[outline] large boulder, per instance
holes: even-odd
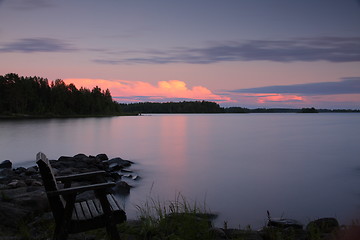
[[[125,160],[119,157],[115,157],[117,158],[113,158],[107,161],[105,161],[109,166],[109,170],[112,171],[117,171],[127,167],[129,167],[134,163],[128,160]]]
[[[0,169],[5,168],[11,169],[12,167],[12,162],[10,160],[6,160],[0,163]]]
[[[88,156],[82,153],[78,153],[80,154],[77,154],[73,157],[76,159],[81,159],[88,158]]]
[[[115,187],[113,188],[114,192],[122,195],[126,195],[130,193],[131,186],[127,183],[123,181],[118,181],[120,182],[117,182]]]
[[[100,160],[100,161],[104,161],[108,160],[108,156],[105,154],[104,153],[96,155],[96,158]]]
[[[312,221],[307,225],[306,230],[309,232],[313,231],[317,231],[321,233],[330,233],[339,228],[339,224],[336,218],[321,218],[313,221]]]

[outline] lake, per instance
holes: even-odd
[[[142,205],[148,197],[162,201],[175,200],[177,194],[181,193],[189,203],[206,204],[206,208],[219,214],[216,224],[221,227],[225,220],[232,227],[244,227],[249,223],[254,229],[263,226],[266,220],[266,211],[269,210],[272,216],[297,219],[305,224],[309,221],[321,217],[337,217],[341,224],[348,224],[352,220],[360,218],[360,135],[360,114],[354,113],[284,114],[194,114],[130,116],[102,118],[6,120],[0,120],[0,162],[7,159],[11,160],[15,167],[34,165],[35,154],[39,151],[43,152],[51,159],[57,159],[63,155],[72,156],[80,152],[89,155],[105,153],[110,157],[121,157],[135,162],[132,168],[142,179],[128,183],[135,186],[130,195],[123,199],[125,209],[130,219],[137,216],[136,205]]]

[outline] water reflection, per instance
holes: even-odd
[[[20,163],[33,159],[37,151],[44,151],[50,158],[55,159],[62,155],[74,155],[80,152],[87,154],[107,153],[111,157],[121,157],[134,161],[133,170],[138,171],[142,178],[127,200],[127,212],[129,216],[135,216],[135,205],[143,202],[150,192],[157,198],[172,200],[177,193],[181,192],[187,199],[202,202],[205,197],[208,207],[220,213],[219,223],[227,219],[229,226],[252,224],[254,226],[260,226],[266,218],[266,210],[270,210],[273,216],[282,216],[297,219],[304,222],[317,217],[338,217],[341,223],[354,219],[360,212],[359,200],[360,194],[358,187],[360,180],[360,172],[353,170],[359,168],[360,114],[318,114],[314,115],[284,114],[232,114],[206,115],[197,114],[193,115],[161,115],[130,117],[76,119],[53,119],[17,121],[0,121],[0,161],[7,159]]]

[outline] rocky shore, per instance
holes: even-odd
[[[54,224],[47,198],[37,166],[13,168],[11,160],[6,160],[0,163],[0,240],[41,239],[51,239],[52,231]],[[283,239],[306,240],[359,239],[360,239],[360,229],[359,224],[351,226],[340,226],[336,218],[322,218],[311,222],[304,226],[296,221],[289,219],[275,219],[270,217],[270,213],[268,213],[268,225],[261,230],[243,229],[233,229],[227,228],[226,222],[222,228],[214,228],[210,222],[208,230],[212,239],[279,240]],[[84,154],[78,154],[72,157],[63,156],[56,160],[50,160],[55,175],[61,176],[100,170],[105,170],[107,180],[115,182],[116,186],[112,190],[115,194],[126,195],[130,193],[131,187],[126,181],[126,179],[138,180],[140,177],[129,169],[134,162],[120,158],[120,157],[109,159],[107,155],[103,153],[95,156],[88,156]],[[145,239],[142,234],[143,230],[140,220],[130,220],[122,228],[126,229],[122,232],[123,239]],[[106,239],[103,232],[98,236],[95,232],[70,236],[69,239]],[[82,185],[85,182],[79,182],[74,184]]]
[[[41,230],[33,227],[45,220],[52,221],[52,217],[48,201],[38,169],[36,165],[27,168],[21,167],[13,169],[11,160],[6,160],[0,163],[0,240],[5,239],[21,239],[13,236],[24,235],[29,235],[33,239],[41,239]],[[128,168],[134,163],[119,157],[109,159],[106,154],[99,154],[95,156],[88,156],[84,154],[78,154],[72,157],[62,156],[57,160],[49,160],[53,168],[55,176],[62,176],[93,171],[105,170],[107,180],[115,182],[116,186],[111,190],[116,194],[126,195],[130,193],[131,186],[123,179],[130,178],[134,180],[139,179],[139,176],[134,174]],[[85,184],[80,182],[76,182],[72,185],[80,185]],[[21,231],[30,231],[27,233],[21,233]]]

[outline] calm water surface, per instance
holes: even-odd
[[[0,160],[11,159],[15,166],[25,166],[34,165],[35,154],[41,150],[51,159],[56,159],[62,155],[74,155],[81,152],[90,155],[105,153],[110,157],[120,157],[137,162],[132,168],[143,178],[139,181],[129,183],[135,186],[129,197],[124,199],[124,206],[131,219],[136,217],[136,205],[144,203],[147,197],[163,200],[173,200],[179,192],[190,202],[206,203],[206,207],[219,214],[217,225],[222,225],[223,221],[228,221],[229,226],[236,227],[250,224],[254,227],[262,226],[266,218],[266,209],[274,216],[298,219],[304,223],[319,217],[336,217],[344,224],[360,217],[360,127],[360,114],[340,113],[322,114],[270,114],[162,115],[74,119],[12,120],[0,120]]]

